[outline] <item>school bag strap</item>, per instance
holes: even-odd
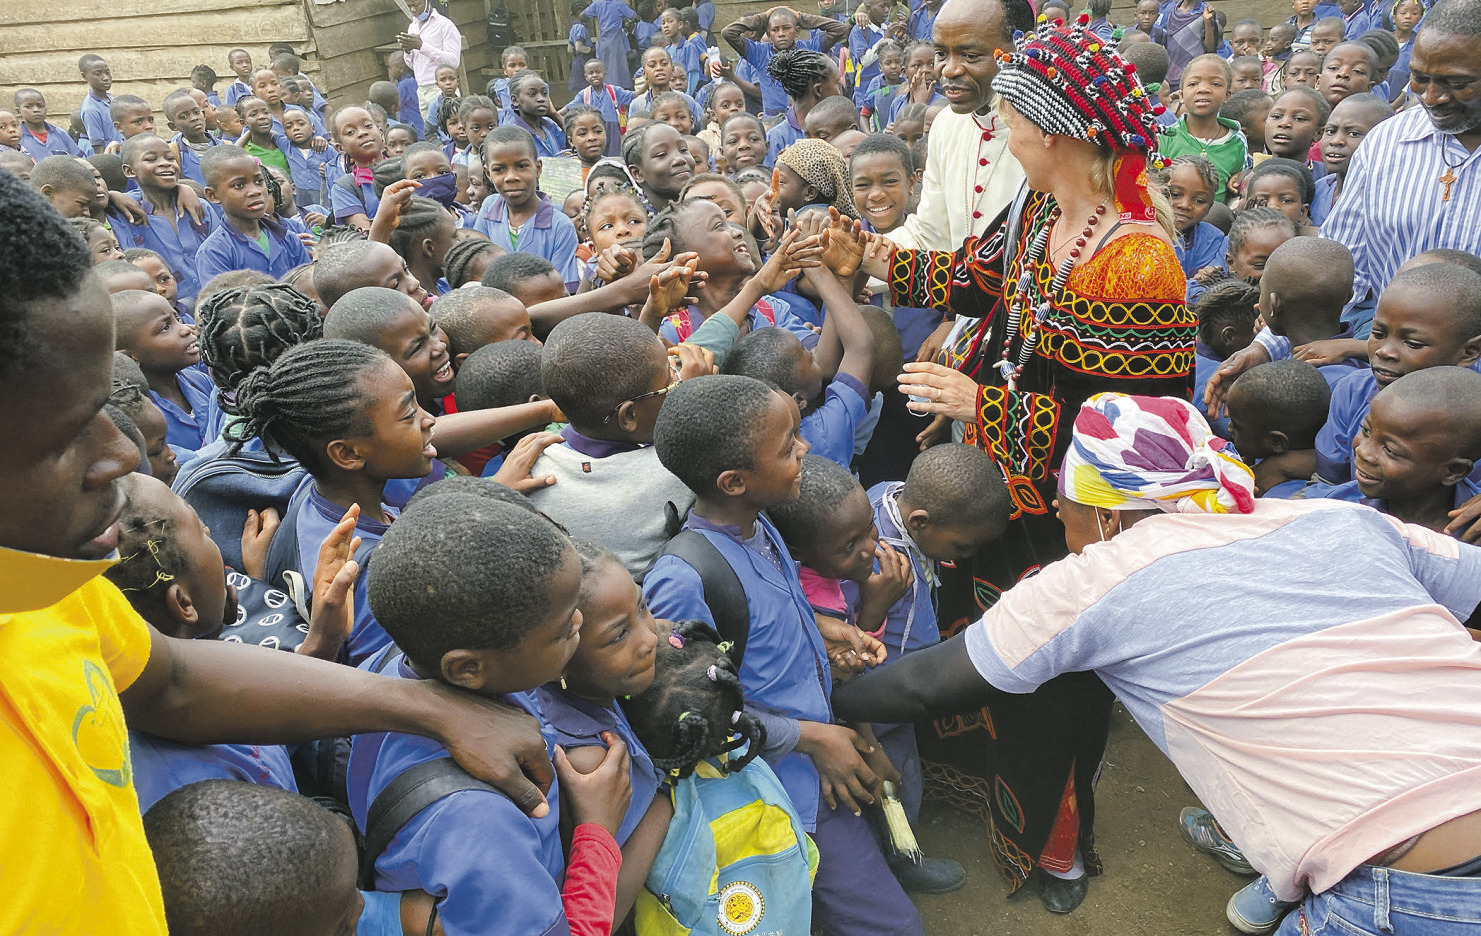
[[[723,641],[731,643],[728,653],[738,672],[743,661],[749,630],[749,610],[744,589],[737,574],[715,546],[704,535],[692,530],[681,530],[668,541],[661,555],[674,556],[689,565],[700,576],[705,602],[714,619],[716,630]]]

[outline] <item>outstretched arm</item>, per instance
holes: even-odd
[[[832,703],[835,716],[843,721],[894,722],[918,721],[934,716],[969,710],[987,704],[999,692],[980,675],[970,659],[964,638],[958,636],[933,647],[908,654],[890,665],[834,687]]]

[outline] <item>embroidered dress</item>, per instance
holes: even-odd
[[[980,321],[962,331],[948,351],[948,363],[980,383],[977,420],[966,426],[965,441],[993,454],[1007,476],[1015,513],[1003,538],[970,561],[943,570],[939,611],[942,636],[947,638],[981,616],[1013,584],[1066,554],[1063,528],[1050,509],[1058,470],[1079,405],[1094,393],[1105,391],[1190,397],[1197,321],[1184,302],[1185,280],[1173,249],[1155,236],[1134,233],[1112,241],[1074,268],[1058,292],[1053,287],[1057,269],[1046,257],[1029,266],[1032,242],[1051,219],[1055,205],[1051,196],[1033,192],[955,252],[895,250],[891,271],[891,292],[896,306],[945,309]],[[1092,673],[1066,673],[1034,692],[930,723],[920,734],[928,783],[949,800],[991,818],[991,850],[1015,892],[1037,864],[1065,874],[1074,866],[1076,842],[1090,874],[1101,870],[1093,839],[1093,786],[1106,739],[1111,694]],[[996,366],[1007,339],[1009,361],[1024,363],[1014,389]],[[1022,281],[1029,284],[1028,312],[1010,317]],[[1046,296],[1052,309],[1041,324],[1032,312]]]

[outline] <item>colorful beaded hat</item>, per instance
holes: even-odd
[[[1041,15],[1035,33],[1015,35],[1016,51],[999,53],[999,69],[991,88],[1029,121],[1048,134],[1074,138],[1110,148],[1120,154],[1116,173],[1118,206],[1125,216],[1151,221],[1150,201],[1145,194],[1145,173],[1148,162],[1159,168],[1166,164],[1156,152],[1157,118],[1166,108],[1151,103],[1152,98],[1137,76],[1135,65],[1122,59],[1103,39],[1088,30],[1090,15],[1083,13],[1069,26]],[[1139,184],[1141,192],[1122,188]]]

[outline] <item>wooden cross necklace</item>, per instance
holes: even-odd
[[[1449,164],[1442,150],[1442,161],[1445,165],[1445,172],[1438,177],[1437,181],[1443,184],[1442,202],[1448,202],[1450,199],[1452,186],[1459,178],[1453,171],[1462,164],[1457,164],[1453,166]]]

